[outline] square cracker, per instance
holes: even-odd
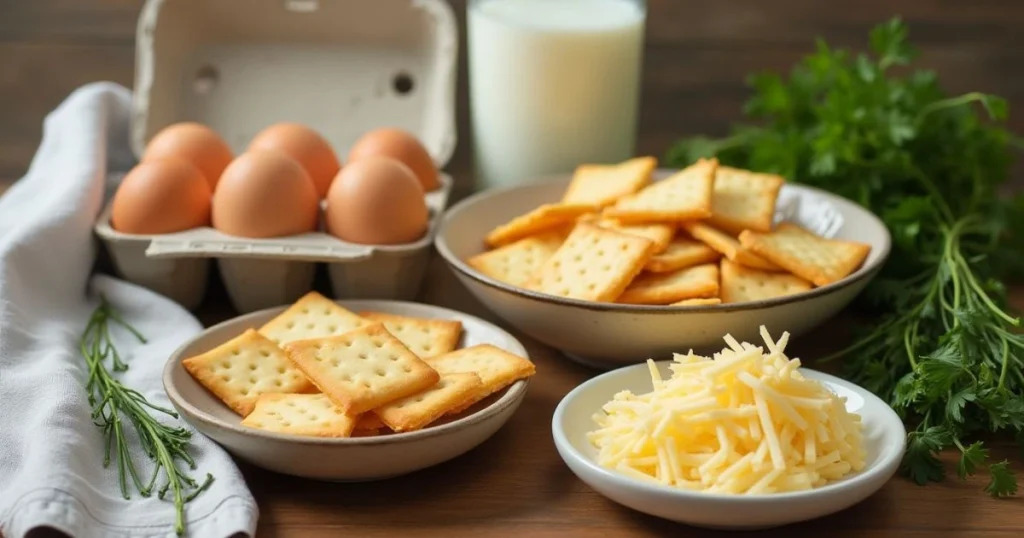
[[[380,324],[375,324],[338,336],[296,341],[284,345],[289,357],[323,393],[345,413],[356,415],[425,389],[435,384],[439,379],[438,373],[425,363]]]
[[[652,184],[637,193],[624,197],[604,211],[605,215],[627,223],[674,222],[707,218],[711,215],[713,186],[717,161],[701,159],[695,164],[681,170],[666,179]]]
[[[377,312],[360,312],[360,316],[369,320],[383,323],[387,330],[413,352],[421,358],[425,358],[450,352],[457,347],[462,333],[462,322],[455,320],[431,319],[417,318]]]
[[[279,433],[307,436],[341,438],[350,436],[356,423],[356,418],[342,413],[324,394],[262,394],[256,404],[255,409],[240,423],[244,426]]]
[[[734,237],[703,223],[697,222],[693,223],[684,223],[683,226],[693,237],[719,252],[731,261],[745,266],[768,271],[784,271],[781,267],[756,254],[749,249],[742,246],[740,242]]]
[[[711,298],[702,298],[686,299],[672,304],[671,306],[705,306],[722,304],[721,298],[717,297]]]
[[[248,329],[241,335],[205,353],[182,360],[182,365],[194,378],[238,414],[244,417],[251,412],[261,394],[270,393],[295,393],[312,391],[314,387],[302,372],[294,366],[283,351],[271,341],[252,329]]]
[[[583,203],[602,207],[613,203],[620,198],[637,192],[650,182],[651,175],[657,164],[655,157],[638,157],[613,165],[600,165],[588,164],[577,167],[574,173],[573,178],[562,199],[562,203]]]
[[[386,426],[374,412],[367,412],[358,416],[353,431],[356,432],[371,432],[375,433]]]
[[[794,274],[812,282],[819,287],[841,280],[856,270],[870,253],[871,246],[857,242],[825,239],[814,234],[792,223],[780,223],[772,233],[761,233],[746,231],[739,236],[742,245]]]
[[[533,278],[542,266],[558,249],[564,241],[566,236],[559,232],[552,231],[525,238],[499,248],[479,254],[467,260],[468,264],[478,271],[494,279],[516,286],[525,287]]]
[[[717,264],[705,264],[683,269],[672,272],[656,273],[644,273],[637,277],[620,296],[616,302],[623,303],[662,305],[673,303],[686,299],[716,297],[719,292],[719,270]]]
[[[428,364],[443,375],[454,373],[472,372],[479,376],[482,384],[478,393],[461,407],[451,410],[448,414],[459,413],[475,403],[521,379],[534,375],[536,371],[534,364],[527,359],[513,354],[489,344],[479,344],[426,360]]]
[[[724,231],[737,235],[747,229],[764,233],[772,230],[776,203],[780,190],[785,180],[779,175],[755,173],[728,167],[721,166],[717,168],[713,191],[711,215],[708,219],[708,223]]]
[[[615,219],[606,218],[600,219],[595,222],[598,226],[609,229],[646,238],[652,241],[652,254],[660,253],[666,249],[675,234],[676,228],[674,224],[654,223],[656,224],[625,224]]]
[[[724,303],[732,303],[757,301],[790,295],[810,290],[813,286],[805,280],[796,276],[784,273],[768,272],[750,268],[722,259],[721,264],[721,297]]]
[[[441,375],[439,382],[429,389],[390,403],[373,410],[383,423],[396,432],[418,430],[432,423],[454,409],[464,407],[481,392],[482,382],[477,373],[468,372],[464,373],[450,373]]]
[[[560,249],[541,267],[536,280],[528,286],[535,290],[557,296],[594,301],[613,301],[626,287],[641,270],[651,256],[652,242],[646,238],[610,230],[586,222],[577,225]]]
[[[370,325],[372,322],[361,318],[331,300],[316,292],[309,292],[290,307],[260,328],[259,332],[279,345],[296,340],[324,337],[343,334],[350,331]]]
[[[557,203],[542,205],[531,211],[493,229],[485,238],[486,244],[494,248],[509,244],[523,238],[557,228],[563,225],[571,223],[584,214],[596,211],[598,207],[588,204],[574,204]]]
[[[693,239],[683,233],[678,235],[668,244],[664,250],[651,258],[646,265],[644,269],[649,272],[669,272],[706,263],[717,262],[721,257],[720,253],[702,242]]]

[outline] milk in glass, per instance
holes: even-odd
[[[570,172],[580,163],[610,163],[632,158],[635,140],[645,14],[645,3],[640,0],[471,0],[468,10],[468,43],[472,132],[478,183],[484,187],[528,182],[546,175]]]

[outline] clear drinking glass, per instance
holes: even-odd
[[[527,182],[545,175],[570,172],[580,163],[614,163],[634,156],[646,6],[644,0],[470,0],[468,7],[468,48],[472,136],[477,181],[480,188]]]

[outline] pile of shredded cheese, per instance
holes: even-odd
[[[655,362],[648,360],[654,391],[637,395],[627,391],[619,392],[594,418],[600,428],[589,433],[590,441],[599,449],[598,464],[638,479],[692,490],[737,494],[762,494],[812,489],[862,469],[865,457],[859,416],[846,410],[844,401],[819,382],[803,377],[797,370],[801,362],[783,354],[790,334],[786,333],[775,343],[762,325],[760,332],[768,350],[735,340],[730,334],[724,337],[728,347],[711,358],[690,354],[674,356],[671,379],[662,379]]]

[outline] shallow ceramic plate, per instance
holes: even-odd
[[[579,478],[609,499],[644,513],[692,525],[713,528],[743,529],[773,527],[820,517],[852,506],[879,490],[896,472],[904,451],[906,432],[899,418],[889,406],[865,389],[830,375],[802,368],[799,372],[807,378],[819,380],[838,395],[847,398],[847,409],[862,416],[867,465],[863,470],[817,489],[799,492],[745,496],[704,493],[645,483],[599,466],[596,462],[597,450],[587,439],[587,433],[597,428],[592,418],[618,391],[650,392],[651,380],[647,364],[638,364],[609,372],[589,380],[572,391],[557,406],[552,422],[552,432],[558,452],[566,463]],[[662,361],[658,364],[665,379],[671,376],[668,366],[672,361]]]
[[[792,296],[753,302],[711,306],[681,307],[616,304],[560,298],[509,285],[484,275],[468,265],[464,260],[484,250],[484,236],[495,227],[542,204],[558,200],[568,184],[568,176],[540,183],[480,193],[464,200],[450,209],[442,221],[435,243],[439,252],[469,291],[491,310],[524,333],[581,361],[598,367],[611,368],[649,359],[668,359],[672,353],[719,348],[722,334],[731,334],[741,341],[758,339],[757,328],[764,324],[772,334],[789,331],[794,337],[814,328],[840,311],[875,277],[889,254],[891,239],[887,228],[877,217],[851,201],[813,188],[786,184],[779,200],[801,199],[805,208],[820,207],[827,210],[811,212],[824,217],[805,216],[799,210],[791,213],[823,225],[831,237],[862,242],[873,248],[860,269],[841,281]]]
[[[287,308],[283,306],[252,313],[215,325],[184,344],[172,355],[165,368],[163,377],[164,387],[172,403],[186,421],[240,459],[272,471],[310,478],[340,481],[372,480],[397,476],[435,465],[465,453],[493,435],[515,412],[526,393],[529,380],[522,380],[477,404],[454,420],[433,425],[418,431],[379,436],[336,439],[305,437],[273,433],[240,426],[241,418],[223,404],[190,376],[180,363],[183,359],[202,353],[240,334],[247,328],[257,328]],[[480,344],[491,344],[517,355],[528,358],[525,348],[511,335],[490,323],[464,313],[433,306],[406,302],[375,300],[337,301],[351,311],[376,311],[415,317],[457,320],[463,323],[463,336],[459,348]]]

